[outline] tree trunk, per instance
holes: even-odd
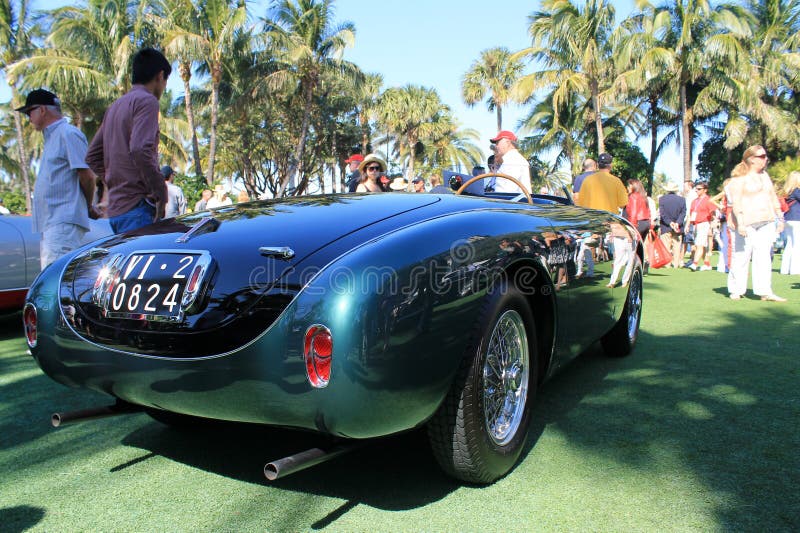
[[[406,177],[409,182],[414,178],[415,159],[416,139],[410,135],[408,139],[410,144],[409,149],[410,159]]]
[[[496,103],[497,130],[498,132],[502,130],[502,108],[503,107]]]
[[[192,136],[192,147],[194,168],[196,176],[202,176],[201,162],[199,152],[199,146],[196,129],[191,98],[190,80],[191,76],[191,62],[181,62],[179,65],[180,74],[184,85],[184,100],[187,117]]]
[[[598,151],[598,155],[605,152],[604,136],[602,123],[600,99],[598,86],[596,81],[593,81],[591,89],[592,91],[592,99],[595,116],[595,125],[597,133]]]
[[[647,185],[647,192],[648,196],[652,196],[654,184],[654,169],[657,156],[657,137],[658,125],[656,117],[658,98],[650,98],[650,143],[650,154],[648,168],[649,181]]]
[[[211,120],[209,146],[209,152],[208,169],[206,179],[207,185],[211,187],[214,180],[214,168],[215,162],[217,125],[218,121],[219,93],[219,89],[221,77],[221,63],[217,62],[212,66],[212,83]]]
[[[369,141],[368,134],[368,118],[361,119],[362,139],[361,148],[360,153],[365,156],[367,153]]]
[[[692,143],[690,127],[692,119],[691,112],[687,105],[686,83],[680,85],[680,110],[682,123],[681,127],[684,181],[692,181]]]
[[[286,175],[281,182],[276,195],[278,197],[282,197],[288,185],[293,182],[301,163],[304,153],[307,133],[310,127],[312,100],[312,92],[313,88],[311,83],[307,83],[304,91],[305,95],[305,103],[304,116],[299,139],[294,155],[294,161],[291,163]]]
[[[23,127],[19,112],[14,112],[15,123],[17,138],[18,151],[23,181],[23,185],[26,202],[26,212],[31,215],[32,211],[30,182],[29,167],[24,141]]]
[[[336,169],[339,166],[335,163],[333,163],[330,168],[331,176],[331,192],[334,193],[338,192],[337,188]],[[334,131],[331,137],[331,152],[338,161],[337,153],[338,155],[337,146],[338,148],[337,137],[336,132]],[[324,179],[323,181],[323,192],[324,190]]]

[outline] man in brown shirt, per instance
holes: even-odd
[[[93,171],[104,179],[108,192],[107,215],[115,234],[140,228],[163,218],[167,197],[167,190],[158,162],[159,125],[159,100],[166,87],[168,77],[172,70],[169,62],[161,52],[151,48],[146,48],[139,51],[133,58],[132,88],[110,106],[98,131],[90,144],[85,161]]]

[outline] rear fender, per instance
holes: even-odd
[[[351,437],[358,428],[373,427],[375,434],[392,433],[423,424],[435,411],[449,389],[467,345],[482,302],[489,288],[502,277],[514,276],[511,281],[526,288],[533,308],[540,309],[542,328],[554,328],[552,285],[537,251],[508,245],[530,241],[531,235],[551,229],[547,221],[529,214],[503,210],[494,212],[478,211],[453,214],[411,225],[375,239],[351,251],[314,273],[287,312],[287,358],[302,360],[303,335],[310,326],[321,323],[330,329],[334,340],[333,364],[329,386],[318,391],[317,402],[330,418],[325,425]],[[346,429],[336,420],[340,413],[356,413],[357,420],[348,420]],[[552,333],[540,335],[550,355],[554,337]]]

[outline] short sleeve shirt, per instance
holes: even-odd
[[[172,218],[184,214],[186,210],[186,200],[183,192],[181,188],[173,183],[167,182],[166,184],[167,188],[168,200],[165,209],[165,218]]]
[[[694,222],[697,223],[708,222],[712,220],[715,207],[711,202],[708,196],[705,196],[696,198],[693,202],[691,208],[691,212],[695,212]]]
[[[599,170],[585,179],[579,192],[578,205],[589,208],[604,210],[617,214],[620,208],[628,204],[628,194],[626,189],[621,180],[617,177],[604,170]]]
[[[497,172],[512,176],[522,183],[529,194],[531,190],[530,164],[517,149],[511,149],[503,155],[503,162]],[[496,180],[494,186],[495,192],[507,192],[520,193],[522,192],[519,187],[509,180],[500,178]]]
[[[86,137],[79,129],[69,124],[62,118],[43,129],[44,145],[40,166],[34,188],[32,226],[32,231],[40,233],[52,226],[65,223],[74,224],[89,231],[88,207],[80,185],[77,170],[89,168],[85,161],[88,145]]]
[[[592,171],[584,172],[578,175],[575,179],[573,185],[573,193],[580,193],[580,190],[583,183],[588,176],[593,174],[597,171]]]

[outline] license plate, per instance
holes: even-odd
[[[114,279],[107,290],[104,305],[104,313],[106,317],[156,321],[180,321],[187,306],[191,304],[197,294],[203,279],[208,262],[206,254],[160,252],[139,252],[131,255],[116,272]]]

